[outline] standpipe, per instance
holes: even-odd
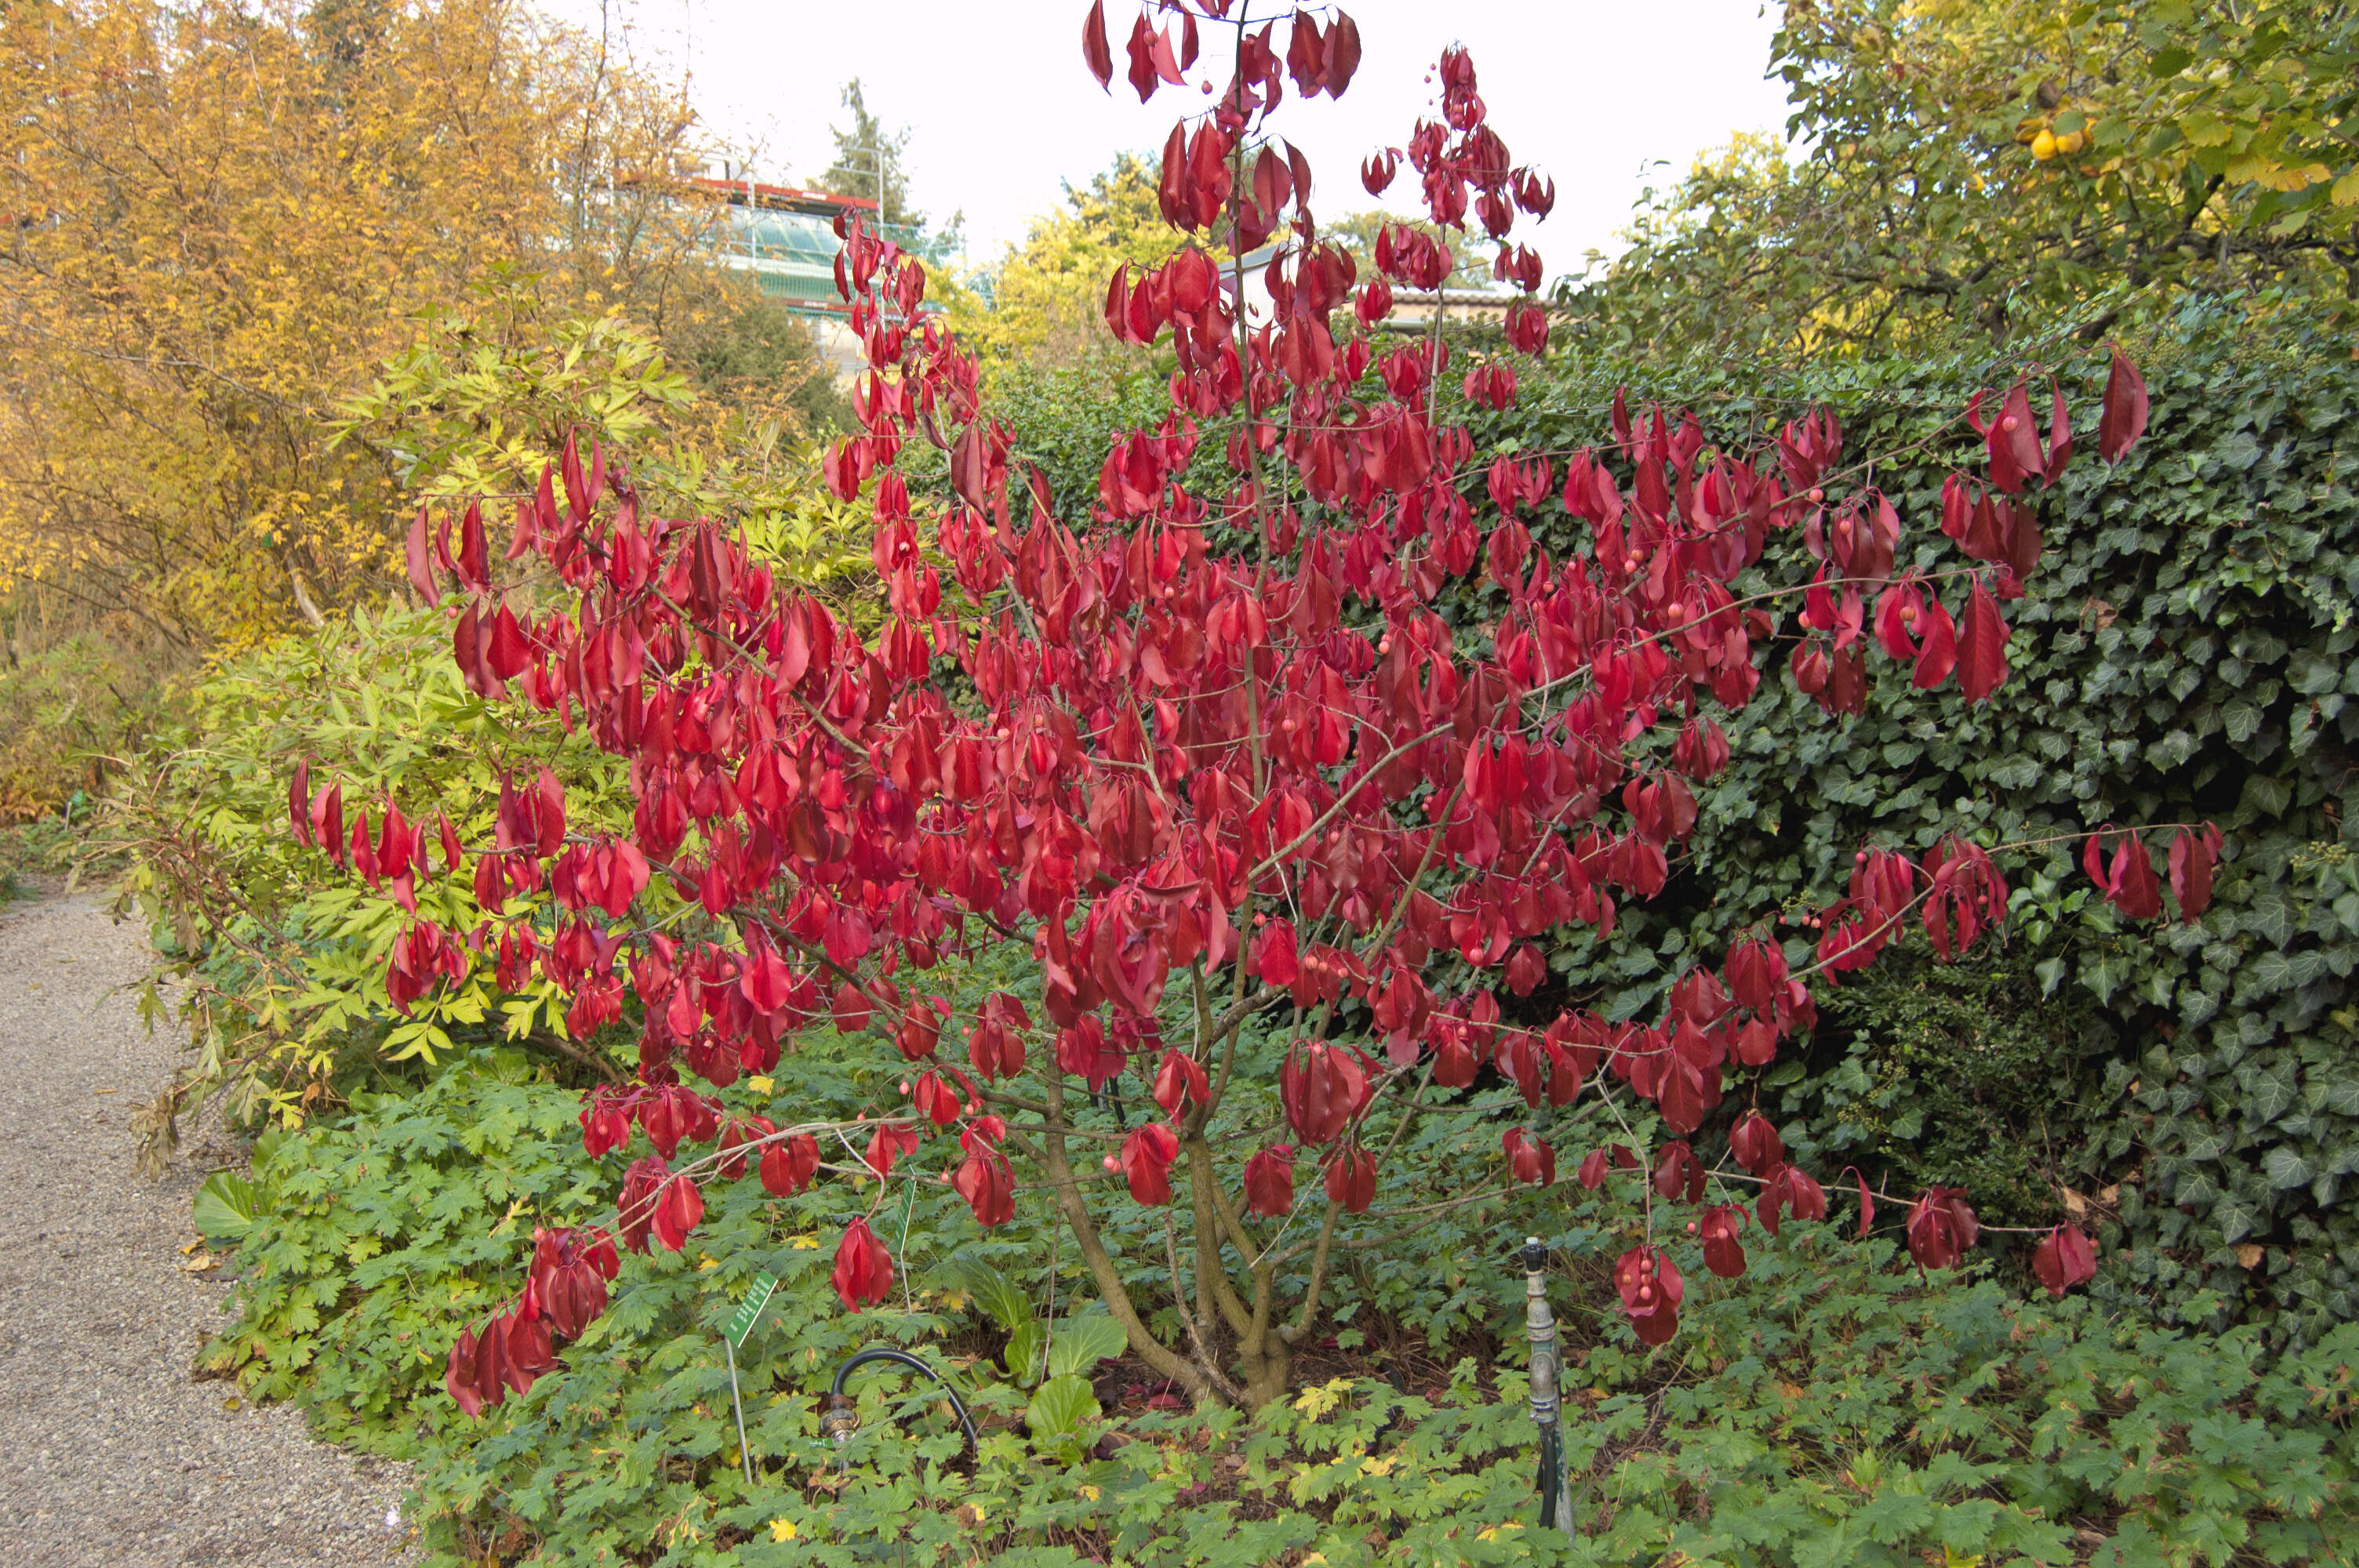
[[[1529,1345],[1529,1408],[1540,1438],[1537,1487],[1541,1498],[1539,1522],[1541,1529],[1561,1528],[1570,1539],[1576,1530],[1569,1478],[1563,1457],[1560,1387],[1561,1368],[1556,1326],[1546,1296],[1545,1267],[1547,1249],[1537,1237],[1528,1238],[1520,1253],[1527,1275],[1527,1322]]]

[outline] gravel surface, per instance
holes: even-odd
[[[183,1146],[160,1184],[135,1175],[127,1122],[135,1103],[153,1097],[176,1065],[182,1036],[139,1024],[132,993],[109,994],[142,974],[147,949],[136,926],[113,925],[96,901],[82,896],[0,906],[0,1517],[14,1568],[196,1564],[365,1565],[411,1562],[407,1524],[387,1524],[408,1480],[401,1468],[311,1442],[296,1409],[245,1405],[231,1382],[190,1380],[201,1342],[223,1319],[228,1287],[181,1270],[192,1194],[209,1170],[236,1152],[216,1128],[183,1126]]]

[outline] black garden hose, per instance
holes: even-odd
[[[858,1425],[853,1400],[843,1391],[850,1373],[863,1364],[874,1361],[892,1361],[929,1376],[940,1385],[954,1409],[964,1433],[969,1452],[979,1454],[979,1443],[974,1426],[958,1392],[940,1373],[920,1357],[891,1346],[870,1346],[853,1354],[838,1367],[832,1383],[826,1413],[821,1418],[822,1430],[840,1446],[847,1442]]]

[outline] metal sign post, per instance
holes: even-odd
[[[727,1354],[734,1407],[745,1476],[749,1487],[754,1483],[754,1470],[746,1433],[734,1351],[745,1343],[774,1293],[778,1281],[771,1273],[764,1272],[756,1276],[753,1285],[724,1328],[724,1345]]]
[[[1527,1275],[1527,1318],[1529,1345],[1529,1407],[1540,1437],[1539,1467],[1537,1484],[1541,1497],[1539,1525],[1544,1530],[1560,1527],[1570,1539],[1576,1530],[1569,1476],[1562,1453],[1560,1390],[1560,1368],[1555,1324],[1546,1298],[1545,1277],[1546,1249],[1537,1237],[1528,1238],[1521,1254]]]

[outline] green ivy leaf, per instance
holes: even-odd
[[[2295,1150],[2282,1145],[2269,1151],[2263,1158],[2263,1168],[2272,1186],[2278,1189],[2287,1189],[2303,1185],[2310,1182],[2315,1174],[2310,1164]]]

